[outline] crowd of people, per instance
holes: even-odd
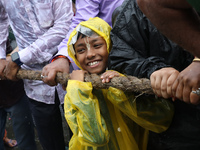
[[[200,24],[200,19],[198,14],[200,10],[200,3],[196,0],[166,0],[162,1],[156,0],[40,0],[25,1],[21,0],[9,1],[1,0],[0,5],[0,126],[0,149],[3,150],[5,144],[11,147],[17,146],[23,150],[37,150],[34,128],[36,128],[40,143],[44,150],[76,150],[80,149],[129,150],[168,150],[191,149],[196,150],[200,149],[200,105],[200,51],[198,47]],[[107,89],[97,89],[89,82],[84,81],[85,74],[99,74],[104,85],[116,77],[123,77],[127,75],[149,79],[154,95],[124,91],[111,87]],[[32,70],[41,70],[42,81],[25,79],[19,80],[16,75],[19,69]],[[6,140],[6,130],[5,130],[7,114],[12,118],[12,124],[16,141],[10,139]],[[63,111],[69,128],[70,141],[66,144],[64,138],[61,111]],[[56,82],[56,76],[58,72],[71,74],[67,86]],[[14,50],[9,44],[9,33],[11,27],[19,50]]]

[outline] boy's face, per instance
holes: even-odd
[[[77,41],[74,46],[76,55],[76,58],[80,64],[82,68],[90,73],[94,73],[99,74],[105,71],[106,70],[108,58],[107,45],[105,41],[102,37],[95,34],[91,35],[93,36],[87,37],[86,35],[83,39],[82,34]]]

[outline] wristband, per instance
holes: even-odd
[[[51,63],[57,59],[60,58],[65,58],[69,60],[67,57],[62,55],[59,55],[55,57],[51,60]],[[70,62],[71,61],[69,61],[69,62]]]
[[[14,52],[11,56],[12,61],[16,63],[19,67],[23,64],[20,60],[18,52]]]
[[[200,59],[196,57],[193,59],[193,62],[200,62]]]

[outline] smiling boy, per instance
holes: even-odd
[[[74,46],[75,48],[76,58],[81,65],[81,68],[82,66],[83,70],[86,70],[91,73],[95,73],[99,74],[105,71],[107,66],[108,54],[106,43],[104,39],[100,36],[99,36],[95,33],[89,37],[85,37],[81,34]]]
[[[91,82],[84,82],[84,73],[92,73],[101,74],[102,82],[109,82],[113,77],[122,75],[115,71],[106,71],[107,66],[108,56],[111,46],[110,34],[111,28],[107,23],[100,18],[96,17],[80,23],[73,32],[72,32],[68,42],[68,52],[70,56],[81,70],[73,71],[70,76],[66,90],[67,90],[64,103],[65,113],[65,117],[73,133],[72,139],[70,140],[69,149],[72,150],[86,149],[117,150],[140,150],[145,150],[148,139],[148,130],[151,130],[155,132],[161,132],[166,130],[170,124],[173,113],[173,106],[168,101],[163,99],[159,100],[151,99],[147,99],[143,100],[142,96],[136,99],[132,93],[125,93],[122,91],[111,87],[108,89],[93,89]]]

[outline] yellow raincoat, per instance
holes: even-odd
[[[69,79],[67,89],[66,87],[67,92],[64,103],[65,117],[73,133],[72,137],[69,144],[69,149],[72,150],[145,150],[147,146],[148,136],[148,130],[150,130],[158,133],[166,130],[170,125],[173,114],[173,107],[172,103],[164,99],[156,99],[153,97],[138,96],[137,98],[131,93],[126,93],[118,89],[110,87],[109,89],[93,89],[91,82],[83,82]],[[108,51],[110,50],[110,26],[105,22],[99,18],[95,17],[79,24],[80,25],[91,29],[104,38],[107,43]],[[72,32],[68,42],[68,53],[80,68],[80,64],[76,61],[71,40],[77,41],[72,38],[77,35],[77,31],[82,30],[78,27]]]

